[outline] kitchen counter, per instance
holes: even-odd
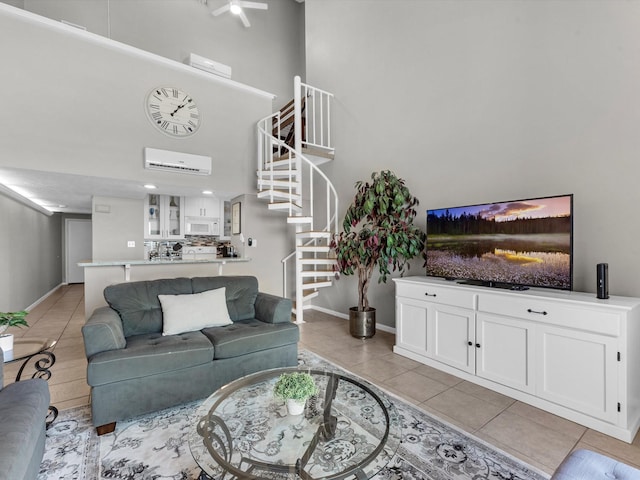
[[[132,281],[151,280],[163,278],[214,276],[223,274],[223,268],[226,275],[253,275],[250,264],[251,258],[245,257],[222,257],[216,258],[198,259],[188,258],[169,260],[112,260],[79,262],[77,266],[84,267],[85,293],[85,314],[87,319],[97,307],[106,305],[103,295],[104,288],[108,285]]]
[[[208,259],[187,258],[168,260],[163,259],[159,260],[117,260],[107,261],[85,262],[78,263],[78,266],[83,267],[119,266],[134,265],[140,266],[147,265],[193,264],[198,263],[208,263],[223,264],[237,262],[246,262],[251,261],[251,258],[231,257],[220,257]]]

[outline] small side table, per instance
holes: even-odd
[[[10,351],[4,352],[4,364],[22,361],[22,363],[16,377],[16,382],[21,380],[25,369],[32,359],[34,361],[33,365],[36,369],[31,378],[40,378],[47,381],[51,378],[51,368],[54,364],[56,360],[54,353],[49,350],[57,343],[57,340],[34,338],[14,339],[14,348]],[[54,422],[58,415],[58,409],[53,406],[49,406],[49,412],[46,419],[47,428]]]

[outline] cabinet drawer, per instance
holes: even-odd
[[[458,288],[452,288],[433,286],[428,284],[408,283],[397,282],[396,287],[396,296],[406,297],[418,300],[425,300],[430,302],[460,307],[462,308],[475,309],[475,294]]]
[[[616,311],[609,311],[605,309],[592,308],[585,308],[575,305],[558,301],[521,297],[514,297],[510,298],[506,295],[479,294],[478,299],[478,311],[520,318],[597,333],[613,336],[620,336],[620,330],[621,314]]]

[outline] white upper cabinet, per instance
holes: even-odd
[[[205,197],[185,197],[185,215],[188,217],[193,217],[220,218],[221,210],[221,203],[219,199],[211,196]]]
[[[162,195],[148,194],[145,203],[145,240],[179,240],[184,238],[184,198],[179,196]]]

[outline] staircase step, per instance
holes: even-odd
[[[306,271],[298,272],[301,277],[303,278],[307,278],[334,277],[335,273],[334,271],[330,270],[308,270],[310,271]]]
[[[292,189],[299,188],[299,182],[292,181],[292,182],[287,181],[283,180],[271,180],[258,178],[258,188],[269,187],[280,187],[287,188],[291,187]]]
[[[303,290],[308,290],[320,288],[330,287],[334,284],[333,283],[332,281],[313,281],[311,282],[303,283]]]
[[[273,202],[268,204],[268,209],[271,210],[290,210],[298,212],[302,212],[302,207],[294,203],[288,202]]]
[[[289,216],[287,219],[287,223],[293,224],[310,223],[313,221],[313,217],[305,216]]]
[[[324,238],[328,239],[332,237],[332,232],[326,231],[303,231],[301,232],[296,232],[297,239],[298,238]]]
[[[290,177],[294,178],[298,172],[295,170],[289,170],[276,169],[272,170],[266,170],[256,171],[256,174],[259,178],[268,179],[272,176],[275,178],[282,177]]]
[[[308,252],[313,253],[325,253],[330,251],[331,250],[329,246],[327,245],[314,245],[316,246],[310,245],[312,246],[298,246],[297,249],[300,252],[304,253]]]
[[[301,195],[293,193],[289,193],[288,191],[278,190],[263,190],[257,194],[257,198],[269,198],[290,200],[297,201],[299,205],[301,199]]]
[[[283,167],[295,166],[297,164],[293,156],[290,162],[288,154],[283,156],[275,158],[273,161],[265,163],[265,171],[272,167],[274,168]]]
[[[315,298],[319,296],[319,292],[318,291],[314,291],[302,296],[303,297],[303,301],[312,300],[310,299]]]
[[[336,265],[336,260],[332,258],[303,258],[299,260],[299,262],[304,265]]]

